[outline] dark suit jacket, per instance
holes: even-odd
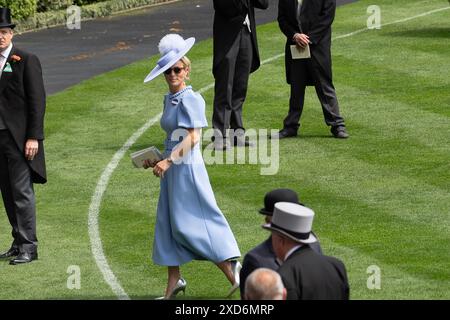
[[[272,245],[271,237],[250,251],[245,255],[240,273],[240,288],[241,298],[244,298],[245,288],[245,282],[247,278],[255,269],[260,268],[269,268],[267,269],[277,270],[279,267]]]
[[[304,0],[301,9],[301,21],[302,33],[308,35],[312,44],[310,44],[311,60],[315,68],[322,68],[326,75],[332,80],[331,49],[331,26],[334,19],[336,7],[336,0]],[[278,13],[278,23],[281,30],[287,38],[285,50],[285,55],[286,77],[288,83],[290,83],[290,66],[291,60],[290,45],[295,44],[293,37],[295,33],[301,33],[298,25],[297,16],[297,0],[279,0]],[[307,72],[306,69],[301,72]],[[308,84],[312,84],[310,81]]]
[[[335,258],[318,254],[308,246],[303,246],[292,254],[281,266],[278,271],[282,278],[287,291],[287,300],[349,300],[349,286],[345,266],[341,261]]]
[[[266,268],[271,269],[276,271],[280,266],[276,260],[276,256],[273,250],[271,235],[269,238],[259,245],[247,253],[244,258],[240,275],[240,288],[241,298],[244,298],[245,290],[245,282],[247,278],[255,269],[260,268]],[[311,248],[318,253],[322,255],[322,250],[319,241],[310,244]]]
[[[213,59],[213,74],[215,74],[216,67],[222,60],[229,51],[242,28],[247,13],[250,21],[253,50],[253,56],[251,70],[252,73],[260,67],[260,61],[257,40],[254,8],[267,9],[269,4],[267,0],[213,0],[215,12],[213,27],[213,50],[214,54]]]
[[[12,135],[20,151],[24,154],[25,143],[27,139],[37,139],[39,143],[39,149],[37,154],[32,161],[28,161],[32,174],[32,179],[34,183],[46,183],[46,171],[44,149],[43,143],[44,137],[44,117],[46,102],[45,91],[43,83],[42,72],[39,59],[34,55],[21,50],[13,46],[10,54],[7,60],[12,68],[12,72],[3,72],[0,81],[0,113],[5,123]],[[20,57],[20,61],[13,61],[10,57],[14,55]]]

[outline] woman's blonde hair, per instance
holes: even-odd
[[[180,60],[186,68],[192,69],[191,68],[191,63],[190,59],[186,56],[183,56]]]
[[[186,69],[188,69],[188,73],[186,77],[186,79],[190,79],[189,76],[189,74],[191,70],[191,63],[190,59],[186,56],[183,56],[180,60]]]

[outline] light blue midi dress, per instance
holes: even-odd
[[[216,263],[241,256],[238,245],[226,219],[218,207],[212,190],[199,145],[197,143],[193,149],[183,156],[183,161],[174,163],[170,167],[166,172],[160,183],[160,194],[157,211],[152,258],[155,264],[167,266],[178,266],[193,260],[209,260]],[[207,126],[205,114],[205,102],[201,95],[193,91],[189,86],[177,93],[164,95],[164,111],[160,122],[167,135],[165,142],[165,149],[164,156],[168,157],[176,145],[180,142],[179,133],[188,133],[182,128],[202,128]]]

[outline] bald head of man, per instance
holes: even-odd
[[[258,268],[251,273],[246,280],[245,285],[245,300],[286,300],[286,289],[285,289],[281,278],[279,274],[271,269],[263,268]]]

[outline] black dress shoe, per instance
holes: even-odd
[[[20,253],[18,248],[13,248],[13,247],[8,250],[8,251],[1,254],[0,255],[0,259],[10,258],[16,256]]]
[[[281,139],[291,137],[295,137],[297,136],[297,132],[295,131],[291,131],[286,129],[282,129],[276,134],[270,136],[271,139]]]
[[[31,262],[38,259],[38,255],[37,252],[32,253],[24,252],[22,253],[21,253],[15,258],[11,260],[9,264],[12,265],[22,264]]]
[[[346,131],[345,127],[343,126],[336,126],[338,127],[333,127],[331,128],[331,132],[335,138],[341,139],[345,139],[349,137],[349,135]]]

